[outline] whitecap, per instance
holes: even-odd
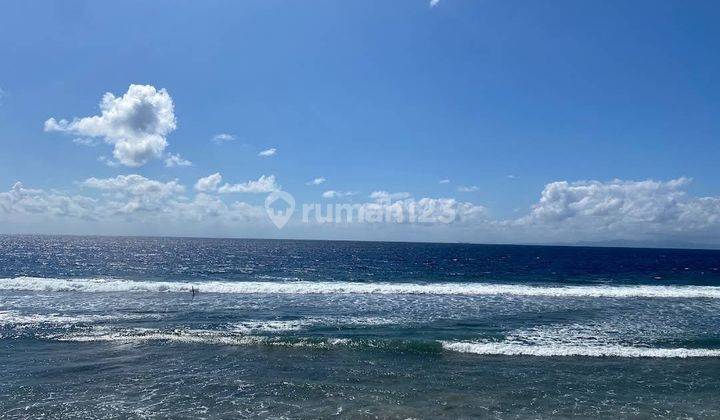
[[[569,286],[540,286],[513,284],[471,283],[390,283],[385,282],[369,283],[356,282],[264,281],[244,281],[240,282],[208,281],[194,283],[186,282],[167,282],[114,279],[67,279],[24,277],[0,279],[0,290],[34,291],[47,292],[135,292],[156,293],[160,292],[185,293],[194,288],[202,293],[237,294],[368,294],[391,295],[456,295],[473,296],[496,295],[553,297],[644,298],[720,298],[720,287],[680,285],[665,286],[659,285],[640,285],[618,286],[605,285]]]
[[[664,348],[638,347],[615,345],[594,346],[574,345],[527,345],[505,342],[473,342],[441,341],[444,350],[482,355],[492,355],[556,357],[567,356],[602,357],[643,358],[683,358],[706,357],[720,357],[720,349],[688,348]]]

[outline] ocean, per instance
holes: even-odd
[[[636,418],[720,418],[720,251],[685,250],[320,241],[48,236],[0,236],[0,415],[5,418],[531,418],[593,417]]]

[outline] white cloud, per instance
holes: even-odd
[[[720,197],[692,197],[687,191],[690,180],[685,177],[667,181],[560,181],[547,184],[527,215],[506,220],[491,219],[483,206],[450,198],[411,198],[407,193],[373,192],[369,201],[351,205],[366,211],[393,215],[399,211],[443,222],[437,223],[419,221],[424,227],[445,225],[460,226],[420,231],[411,226],[391,230],[356,227],[359,239],[400,239],[490,242],[566,242],[620,240],[661,240],[720,245]],[[227,197],[212,192],[268,192],[278,187],[274,176],[262,176],[256,181],[219,187],[223,180],[219,172],[199,179],[195,185],[196,193],[190,192],[177,180],[159,181],[135,174],[104,178],[89,178],[77,184],[84,189],[82,195],[60,191],[29,188],[18,182],[8,190],[0,193],[0,225],[4,230],[15,229],[19,226],[49,226],[55,233],[73,224],[59,220],[72,219],[90,228],[79,233],[100,232],[95,227],[103,224],[123,227],[136,226],[135,233],[149,232],[143,226],[155,226],[157,234],[178,234],[193,229],[196,234],[225,232],[221,226],[238,226],[243,223],[243,233],[251,226],[270,226],[262,205],[227,201]],[[389,218],[383,221],[399,228],[409,223],[407,218],[401,220]],[[330,190],[323,195],[330,198],[343,197],[353,193]],[[455,215],[449,222],[439,218],[448,214]],[[306,230],[310,237],[319,231]],[[198,225],[186,221],[204,221]]]
[[[325,182],[326,182],[326,178],[322,177],[318,177],[306,183],[306,185],[310,185],[314,186],[322,184]]]
[[[431,8],[435,7],[439,4],[440,0],[430,0],[429,4]]]
[[[476,186],[460,186],[456,189],[460,192],[474,192],[479,190],[480,189]]]
[[[168,211],[175,220],[191,220],[199,222],[218,222],[229,225],[233,225],[251,222],[255,224],[266,221],[267,217],[263,207],[251,205],[243,202],[234,202],[229,205],[227,204],[217,196],[199,192],[195,196],[192,200],[180,200],[170,203]]]
[[[369,198],[370,198],[377,202],[386,201],[405,199],[410,198],[411,194],[407,192],[390,193],[386,191],[375,191],[370,194]]]
[[[15,226],[32,222],[38,225],[52,221],[73,219],[86,221],[94,226],[91,231],[96,232],[98,226],[110,224],[125,226],[129,223],[135,226],[161,226],[179,229],[190,226],[184,221],[204,221],[203,227],[216,226],[234,226],[250,222],[252,226],[268,222],[264,207],[240,202],[227,204],[218,197],[199,192],[191,200],[184,195],[185,188],[176,181],[164,182],[148,179],[139,175],[124,175],[112,178],[90,178],[79,184],[89,192],[99,192],[98,198],[25,188],[19,181],[8,192],[0,192],[0,221]],[[55,225],[55,232],[65,225]],[[165,230],[166,234],[174,230]]]
[[[267,193],[281,189],[277,183],[274,175],[267,176],[263,175],[256,181],[253,180],[238,184],[225,184],[218,189],[218,193]]]
[[[185,166],[192,166],[192,162],[188,160],[183,158],[178,154],[169,154],[166,158],[164,162],[166,167]]]
[[[74,218],[83,220],[96,226],[108,223],[139,226],[162,226],[170,230],[160,230],[165,233],[178,233],[172,228],[179,229],[190,226],[199,226],[206,229],[212,226],[270,226],[264,207],[236,201],[228,204],[217,195],[198,192],[192,197],[185,197],[185,188],[175,180],[166,182],[149,179],[136,174],[107,178],[90,178],[79,184],[87,191],[98,194],[97,198],[26,188],[20,183],[16,183],[8,192],[0,192],[0,223],[14,220],[44,222],[50,220]],[[402,211],[403,217],[390,217],[376,222],[391,224],[408,224],[411,213],[419,224],[427,225],[463,222],[478,222],[485,216],[483,207],[444,198],[423,198],[419,200],[408,199],[391,202],[371,202],[358,204],[354,206],[367,214],[378,213],[392,215]],[[220,183],[220,175],[205,178],[214,178],[208,184]],[[200,222],[200,225],[187,225],[187,221]],[[444,219],[449,213],[453,219]],[[369,218],[367,223],[376,223]]]
[[[218,187],[222,180],[222,177],[220,173],[215,173],[208,176],[198,179],[195,185],[195,189],[198,191],[205,192],[216,191]]]
[[[510,174],[506,176],[509,179],[513,179],[511,180],[518,179],[518,177],[516,175]]]
[[[452,198],[433,198],[425,197],[416,201],[412,200],[405,200],[408,202],[416,202],[417,214],[422,215],[425,217],[430,216],[435,219],[440,219],[443,215],[450,214],[454,214],[455,216],[451,223],[459,223],[484,222],[486,218],[486,211],[485,207],[467,202],[460,202]]]
[[[219,144],[222,143],[235,140],[235,136],[231,134],[225,133],[221,133],[214,136],[210,139],[214,142]]]
[[[165,182],[148,179],[139,175],[122,175],[114,178],[99,179],[95,178],[86,179],[81,185],[86,188],[99,190],[104,196],[103,207],[99,210],[108,217],[115,215],[127,216],[142,213],[143,218],[152,217],[157,218],[159,222],[176,222],[184,220],[214,220],[230,223],[252,220],[264,220],[264,209],[260,206],[254,206],[240,202],[235,202],[228,206],[218,197],[199,192],[190,200],[184,195],[185,187],[176,180]],[[214,188],[213,183],[218,184],[221,180],[220,173],[206,177],[205,187]]]
[[[356,194],[356,192],[348,191],[343,191],[329,190],[324,192],[323,191],[322,197],[325,198],[332,198],[347,197],[352,196]]]
[[[685,194],[683,188],[691,181],[685,177],[667,182],[645,181],[626,181],[616,180],[604,183],[597,181],[582,181],[570,183],[566,181],[553,182],[545,186],[539,202],[533,206],[528,220],[551,222],[560,222],[574,219],[601,220],[604,225],[620,222],[626,223],[639,221],[646,222],[664,222],[676,218],[680,213]]]
[[[450,183],[450,180],[448,179],[443,179],[439,181],[439,184],[446,184]]]
[[[91,177],[82,182],[81,186],[88,188],[116,194],[139,197],[141,196],[146,197],[165,198],[185,192],[185,187],[176,180],[164,182],[149,179],[136,174],[130,175],[120,175],[110,178],[99,178]]]
[[[97,137],[114,146],[113,155],[116,160],[126,166],[136,167],[145,164],[148,160],[161,158],[168,144],[165,137],[176,128],[173,101],[165,89],[158,90],[150,85],[136,85],[132,84],[123,96],[117,98],[111,93],[106,93],[100,103],[101,115],[69,120],[51,118],[44,122],[44,131],[59,131],[86,137]]]
[[[591,240],[669,238],[683,237],[687,240],[706,240],[717,237],[720,226],[720,197],[690,197],[685,190],[691,180],[683,177],[665,182],[649,180],[641,181],[614,180],[609,182],[591,181],[568,182],[564,181],[554,182],[546,185],[538,202],[532,206],[530,214],[506,224],[513,226],[519,226],[534,232],[535,236],[544,237],[558,236],[566,240]]]
[[[8,192],[0,192],[0,215],[18,214],[22,216],[36,216],[42,219],[57,217],[72,217],[80,219],[91,220],[97,219],[96,210],[97,204],[96,200],[86,197],[49,192],[39,189],[26,189],[21,182],[16,182]]]
[[[276,148],[272,148],[265,150],[258,153],[258,156],[263,157],[268,157],[273,156],[276,154],[277,150]]]

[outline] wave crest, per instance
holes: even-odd
[[[660,358],[720,357],[720,349],[714,349],[664,348],[636,347],[614,345],[594,346],[560,345],[527,345],[499,342],[482,343],[472,342],[460,342],[442,341],[443,349],[456,352],[483,355],[502,355],[515,356],[519,355],[549,357],[573,356],[595,357]]]
[[[195,283],[183,282],[144,281],[117,279],[69,279],[22,277],[0,279],[0,290],[51,292],[101,292],[189,293],[192,287],[203,293],[236,294],[333,294],[426,295],[460,295],[471,296],[498,295],[552,297],[653,298],[720,298],[720,287],[712,286],[672,286],[650,285],[617,286],[603,285],[573,286],[542,286],[511,284],[473,283],[379,283],[311,281],[245,281],[237,282],[207,281]]]

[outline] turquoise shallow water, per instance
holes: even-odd
[[[5,417],[31,418],[258,417],[327,417],[408,418],[492,416],[502,418],[572,417],[720,417],[716,396],[720,383],[720,252],[700,251],[327,242],[129,238],[35,237],[0,237],[0,357],[5,367],[0,387],[0,409]]]

